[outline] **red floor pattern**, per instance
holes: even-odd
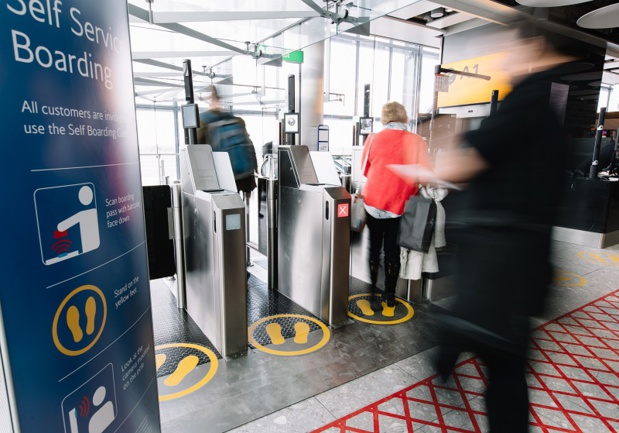
[[[532,432],[553,433],[557,432],[572,433],[582,432],[591,433],[619,432],[619,290],[537,328],[532,335],[529,383]],[[483,400],[483,394],[487,380],[483,367],[475,357],[458,364],[452,381],[442,384],[438,376],[433,376],[363,408],[314,431],[313,433],[368,433],[403,432],[480,433],[488,429]]]

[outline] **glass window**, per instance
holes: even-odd
[[[260,162],[262,158],[262,147],[268,142],[277,143],[279,132],[279,126],[277,118],[274,113],[247,113],[245,112],[240,114],[246,124],[246,128],[254,145],[256,152],[258,161]]]
[[[353,129],[354,123],[352,117],[348,118],[329,117],[325,116],[323,123],[329,126],[329,151],[333,154],[349,154],[351,146],[353,145]]]
[[[404,52],[400,50],[394,50],[392,54],[392,58],[390,82],[391,89],[389,97],[389,100],[401,102],[406,106],[408,112],[411,108],[403,103],[411,98],[410,95],[405,95],[404,88],[406,78],[410,79],[413,77],[406,77],[405,73],[406,69],[405,62],[406,61]]]
[[[608,107],[609,107],[607,111],[619,111],[619,85],[616,84],[611,87],[609,101]]]
[[[141,154],[140,157],[140,165],[141,173],[142,185],[146,186],[159,185],[161,184],[159,177],[159,160],[157,156],[152,154],[147,155]]]
[[[252,58],[248,56],[236,56],[232,58],[232,74],[234,82],[249,85],[257,85],[257,68],[256,61]]]
[[[355,40],[332,38],[330,42],[331,44],[330,69],[330,91],[331,95],[325,95],[324,114],[342,115],[355,116],[354,108],[356,88],[355,87],[357,48],[357,44]]]
[[[154,109],[140,109],[136,110],[138,129],[138,137],[141,153],[175,153],[176,145],[176,132],[174,122],[174,112],[170,109],[165,110],[152,108]]]
[[[439,50],[428,48],[424,48],[422,52],[421,73],[421,84],[419,88],[420,95],[419,96],[419,113],[430,113],[433,108],[434,94],[435,66],[439,64]]]
[[[370,84],[370,114],[374,119],[373,131],[378,132],[383,129],[380,119],[383,103],[390,101],[402,102],[413,123],[419,112],[426,113],[432,109],[434,90],[434,68],[439,62],[439,50],[399,41],[375,37],[366,37],[344,34],[330,38],[330,61],[324,63],[329,65],[329,95],[325,95],[323,108],[324,118],[323,123],[329,126],[330,149],[333,154],[349,154],[354,140],[353,126],[364,111],[364,84]],[[228,95],[223,106],[232,106],[233,112],[243,118],[255,147],[259,162],[262,158],[262,146],[270,141],[275,143],[279,141],[279,123],[277,115],[279,110],[287,111],[287,96],[288,76],[302,73],[302,65],[284,62],[281,67],[257,66],[255,60],[247,56],[235,56],[230,60],[217,65],[214,70],[218,77],[232,76],[234,84],[220,84],[222,94]],[[185,142],[181,116],[175,116],[176,106],[157,102],[156,106],[137,105],[138,134],[143,185],[154,185],[164,183],[167,177],[177,179],[178,167],[177,144]],[[208,88],[208,80],[194,82],[197,97],[201,109],[207,109],[207,103],[201,99],[201,92]],[[610,106],[617,106],[618,92],[610,94]]]
[[[141,157],[141,163],[142,181],[144,185],[157,185],[165,182],[165,175],[177,180],[176,151],[177,141],[175,123],[174,107],[163,106],[155,108],[138,107],[136,111],[139,149]],[[164,161],[164,171],[160,171],[160,161]]]
[[[359,71],[358,100],[357,113],[361,116],[364,112],[364,86],[370,83],[370,116],[380,116],[382,107],[389,97],[389,87],[390,75],[389,77],[390,56],[389,47],[381,43],[376,43],[362,42],[359,51]]]
[[[613,112],[619,109],[619,85],[607,85],[605,84],[601,86],[599,95],[597,112],[599,113],[601,107],[606,107],[606,112]]]
[[[597,113],[599,113],[601,108],[606,107],[607,107],[610,95],[610,89],[606,87],[601,87],[600,90],[598,97],[598,102]]]

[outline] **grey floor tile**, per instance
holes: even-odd
[[[320,427],[329,423],[336,419],[325,407],[314,398],[310,398],[272,414],[229,431],[231,433],[304,433]]]
[[[423,380],[436,374],[436,371],[433,365],[433,361],[438,354],[438,346],[430,349],[396,363],[395,366],[400,368],[419,381]]]
[[[560,269],[568,270],[582,276],[585,276],[594,271],[603,268],[609,264],[595,260],[592,256],[600,254],[600,250],[588,247],[574,245],[568,248],[563,249],[554,252],[551,258],[553,265]]]
[[[415,315],[409,323],[393,326],[370,325],[355,322],[332,331],[331,339],[326,347],[314,353],[298,357],[278,357],[251,349],[246,356],[231,360],[221,360],[218,372],[208,384],[185,398],[160,403],[163,433],[215,433],[227,431],[238,433],[274,432],[303,433],[318,428],[434,375],[431,359],[437,354],[435,330],[437,324],[426,305],[414,304]],[[573,419],[585,432],[606,432],[591,409],[565,381],[557,379],[563,373],[574,379],[579,379],[578,388],[581,393],[594,395],[605,394],[602,388],[589,382],[578,366],[594,369],[597,382],[619,399],[619,377],[604,364],[579,352],[575,361],[561,353],[553,354],[554,359],[566,364],[560,371],[540,358],[535,362],[537,351],[533,351],[533,369],[541,377],[542,383],[534,376],[529,376],[529,384],[535,388],[547,387],[561,392],[556,404],[543,390],[533,390],[531,400],[551,407],[540,415],[544,421],[562,428],[569,428],[570,422],[556,405],[580,414]],[[553,263],[559,268],[579,275],[586,280],[586,284],[555,288],[550,295],[548,311],[533,320],[533,327],[538,326],[619,289],[619,266],[596,258],[596,254],[603,259],[619,253],[619,245],[603,251],[556,241],[553,245]],[[465,404],[458,392],[441,388],[438,393],[439,402],[455,409],[445,409],[444,416],[448,422],[470,427],[471,419],[461,409]],[[465,379],[465,386],[477,392],[469,394],[467,403],[473,410],[484,411],[483,384],[477,379]],[[405,423],[393,417],[380,417],[381,433],[407,431]],[[432,405],[409,403],[409,407],[419,419],[435,420],[437,415]],[[381,405],[379,410],[402,415],[404,408],[402,399],[388,398]],[[538,342],[547,349],[560,351],[562,347],[570,347],[573,337],[566,335],[555,335],[562,343]],[[586,330],[588,317],[575,315],[576,321],[566,318],[563,325]],[[349,423],[360,428],[367,428],[372,422],[370,413],[363,413]],[[414,425],[415,432],[427,433],[441,431],[439,427]],[[600,402],[596,410],[602,413],[614,413],[615,408]],[[446,298],[432,304],[447,309],[454,298]],[[426,390],[421,386],[412,389],[411,395],[421,396]],[[476,416],[476,422],[484,427],[487,422],[484,416]],[[611,369],[619,368],[619,362],[612,361]],[[463,354],[461,360],[468,359],[473,354]],[[443,388],[455,386],[452,379]],[[610,335],[597,330],[600,338]],[[600,348],[593,348],[596,354],[602,353]],[[548,339],[542,332],[538,338]],[[595,334],[579,338],[594,338]]]
[[[396,366],[391,366],[379,370],[316,396],[317,399],[332,413],[338,418],[348,414],[380,399],[399,391],[415,382],[415,378]]]

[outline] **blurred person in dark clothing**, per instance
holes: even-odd
[[[456,299],[450,313],[442,317],[443,329],[441,349],[435,365],[443,378],[447,380],[461,352],[475,352],[487,366],[489,379],[485,397],[491,433],[524,433],[529,431],[529,400],[525,373],[529,328],[529,317],[542,313],[553,271],[550,263],[551,231],[560,199],[564,170],[565,141],[560,116],[550,104],[553,84],[561,74],[561,65],[569,59],[561,50],[553,35],[543,31],[532,21],[522,19],[510,31],[517,29],[518,39],[510,47],[505,66],[509,68],[513,89],[500,104],[497,111],[484,120],[478,129],[464,133],[461,148],[445,152],[436,162],[435,174],[438,178],[456,183],[468,182],[456,223],[460,227],[456,241],[458,252],[455,277]]]

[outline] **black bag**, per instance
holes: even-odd
[[[431,243],[435,225],[437,208],[434,200],[430,198],[426,198],[420,195],[410,197],[405,206],[404,212],[401,218],[399,229],[397,242],[399,246],[411,250],[427,253]]]
[[[358,193],[356,193],[351,195],[351,230],[355,232],[362,232],[365,226],[366,222],[366,213],[364,205],[364,196]]]

